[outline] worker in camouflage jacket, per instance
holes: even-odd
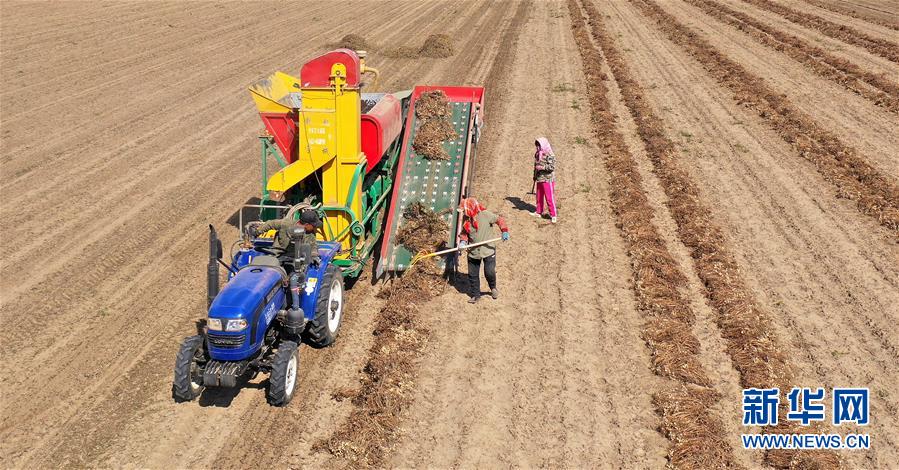
[[[464,215],[464,219],[459,245],[463,249],[470,244],[472,245],[496,238],[494,225],[500,228],[502,241],[509,240],[509,230],[504,218],[488,210],[474,198],[465,198],[460,205],[460,210]],[[498,294],[496,276],[496,246],[494,242],[474,247],[468,250],[468,271],[470,294],[469,303],[476,303],[480,298],[480,272],[482,263],[492,298],[497,300]]]
[[[316,211],[312,209],[307,209],[302,211],[299,219],[295,220],[291,217],[280,219],[271,220],[255,226],[252,235],[257,236],[271,230],[277,230],[273,244],[268,250],[272,252],[276,256],[280,257],[286,253],[291,244],[290,231],[294,226],[300,226],[304,228],[305,232],[302,241],[310,245],[313,256],[313,264],[319,260],[317,248],[316,233],[317,229],[322,228],[322,222]]]
[[[534,157],[534,173],[536,196],[536,210],[531,214],[536,217],[543,217],[544,201],[545,201],[552,223],[557,223],[557,213],[554,194],[555,190],[555,180],[556,158],[549,142],[545,137],[540,137],[535,140],[536,151]]]

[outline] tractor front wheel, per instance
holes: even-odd
[[[202,377],[203,373],[201,365],[208,361],[204,345],[205,338],[201,335],[186,337],[182,343],[176,358],[172,390],[173,398],[180,402],[192,401],[200,395],[205,388],[202,383]]]
[[[270,403],[275,406],[286,406],[291,400],[295,390],[296,386],[298,366],[299,364],[298,344],[292,341],[282,341],[279,346],[274,356],[272,363],[272,370],[269,379],[268,398]]]
[[[314,318],[310,322],[307,331],[307,343],[316,348],[321,348],[329,346],[336,340],[342,320],[342,313],[344,309],[344,286],[342,273],[338,267],[332,264],[326,270],[325,274],[321,280],[322,286],[317,299]]]

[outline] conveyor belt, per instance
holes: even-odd
[[[450,247],[454,246],[458,227],[458,205],[467,188],[477,140],[475,131],[479,124],[483,98],[483,87],[415,87],[407,118],[400,157],[387,219],[378,268],[378,274],[406,270],[414,253],[409,252],[404,246],[395,244],[394,240],[403,223],[402,213],[409,205],[419,201],[427,207],[442,215],[451,228],[446,244]],[[444,90],[452,109],[452,123],[458,138],[444,143],[444,148],[449,156],[449,160],[431,160],[417,155],[411,145],[420,125],[414,111],[417,99],[421,93],[437,89]]]

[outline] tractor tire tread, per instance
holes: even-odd
[[[299,346],[298,343],[291,341],[282,341],[279,346],[272,361],[272,368],[269,380],[269,386],[267,392],[267,398],[270,404],[274,406],[284,406],[288,404],[293,396],[286,396],[285,383],[285,376],[287,372],[287,365],[292,355],[296,354]],[[294,384],[294,391],[295,393],[296,384]]]
[[[328,329],[329,301],[331,286],[335,276],[341,276],[338,266],[333,265],[329,265],[322,279],[322,286],[316,304],[314,318],[310,321],[306,333],[306,342],[312,347],[318,349],[329,346],[334,343],[339,332],[339,325],[336,333],[332,335]],[[345,312],[345,305],[343,308]]]
[[[202,347],[204,340],[203,335],[194,335],[184,339],[177,354],[172,389],[173,398],[178,402],[183,402],[192,401],[205,389],[202,385],[195,394],[191,386],[190,368],[195,354],[198,347]]]

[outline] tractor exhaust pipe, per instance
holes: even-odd
[[[311,254],[310,246],[302,242],[305,232],[303,228],[299,227],[294,227],[289,234],[293,242],[294,248],[293,271],[290,276],[289,281],[289,286],[291,294],[291,308],[288,310],[284,324],[285,331],[291,335],[300,335],[305,328],[306,324],[305,316],[300,303],[300,292],[305,282],[306,271]]]
[[[209,308],[214,299],[218,294],[220,289],[219,284],[219,271],[218,266],[221,261],[222,251],[222,245],[217,235],[215,228],[210,223],[209,228],[209,258],[207,268],[207,308]]]

